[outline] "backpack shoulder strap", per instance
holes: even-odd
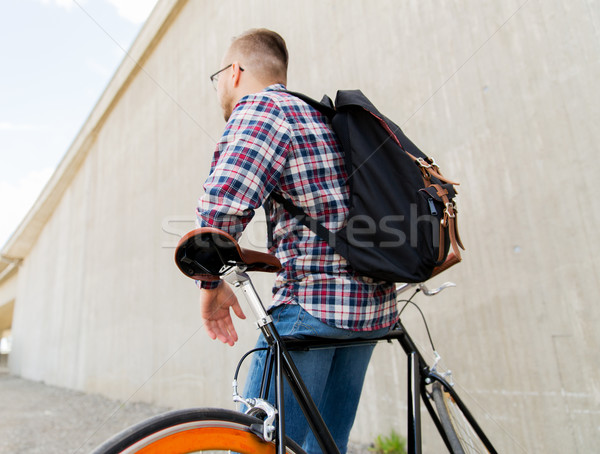
[[[311,217],[301,208],[297,206],[274,190],[270,195],[269,198],[274,200],[280,204],[299,222],[308,228],[339,253],[339,247],[335,243],[335,234],[324,227],[322,223]],[[330,119],[336,114],[336,110],[332,101],[326,94],[320,102],[304,94],[287,90],[277,90],[281,92],[287,93],[300,99]],[[267,231],[269,248],[273,243],[273,230],[270,221],[270,200],[267,200],[264,206],[267,218],[268,232]]]
[[[336,251],[340,255],[345,256],[345,244],[339,241],[336,242],[336,235],[325,227],[323,224],[310,216],[301,208],[295,205],[281,194],[274,191],[269,197],[276,201],[280,204],[300,223],[309,229]],[[269,240],[272,244],[272,230],[269,235]]]
[[[331,119],[335,115],[336,111],[333,103],[331,99],[325,94],[320,102],[304,94],[297,92],[286,90],[278,90],[281,92],[287,93],[300,99],[327,117]]]

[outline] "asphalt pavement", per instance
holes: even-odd
[[[169,408],[153,406],[145,403],[119,402],[104,397],[49,385],[10,375],[5,368],[0,367],[0,454],[79,454],[88,453],[94,448],[115,434],[128,427],[149,417],[169,410]],[[369,453],[368,447],[351,443],[349,454]]]
[[[5,369],[0,369],[0,454],[65,454],[88,453],[95,447],[116,433],[131,425],[168,409],[141,403],[124,403],[108,399],[104,397],[47,385],[42,383],[23,379],[9,374]]]

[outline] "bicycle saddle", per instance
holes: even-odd
[[[208,281],[217,281],[224,274],[235,266],[245,267],[246,271],[278,272],[281,268],[281,264],[275,256],[257,251],[241,248],[238,243],[232,236],[221,230],[214,228],[204,227],[191,231],[181,238],[176,248],[175,255],[175,261],[179,269],[187,276],[195,280]]]

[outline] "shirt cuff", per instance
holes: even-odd
[[[196,281],[197,286],[201,289],[215,289],[220,285],[221,281],[217,280],[218,281]]]

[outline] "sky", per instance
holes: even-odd
[[[157,0],[0,0],[0,248],[4,245],[31,207],[73,141],[135,39]]]

